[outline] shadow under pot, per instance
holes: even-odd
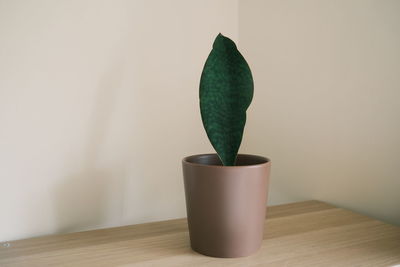
[[[254,253],[260,248],[263,238],[266,211],[269,176],[271,164],[270,160],[264,157],[253,155],[238,154],[236,166],[223,166],[217,154],[203,154],[186,157],[182,160],[189,233],[192,250],[208,256],[227,258],[248,256]]]

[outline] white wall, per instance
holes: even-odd
[[[400,1],[394,0],[304,0],[300,1],[292,0],[241,0],[239,7],[239,33],[240,45],[252,68],[255,79],[255,98],[250,111],[244,147],[246,152],[257,153],[270,156],[273,162],[270,204],[309,199],[319,199],[364,213],[400,225],[400,166],[399,162],[400,140]]]
[[[180,160],[186,155],[212,151],[201,123],[198,105],[198,84],[202,68],[216,35],[220,32],[237,40],[238,32],[238,2],[229,0],[114,1],[28,1],[2,0],[0,4],[0,241],[24,238],[40,235],[144,222],[185,216],[184,199]]]
[[[216,33],[221,32],[237,40],[240,31],[240,48],[252,67],[256,86],[254,101],[249,111],[248,122],[241,151],[269,156],[273,161],[270,204],[309,199],[320,199],[392,222],[400,224],[400,181],[398,173],[400,94],[400,1],[342,0],[305,0],[299,1],[241,0],[240,5],[234,0],[112,1],[30,1],[0,0],[0,241],[56,233],[145,222],[185,216],[184,199],[180,160],[186,155],[213,151],[202,128],[198,105],[198,83],[202,68]]]

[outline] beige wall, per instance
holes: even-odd
[[[180,161],[184,155],[213,151],[201,125],[198,104],[198,86],[201,70],[216,35],[221,32],[237,40],[238,30],[238,3],[230,0],[174,1],[26,1],[2,0],[0,7],[0,241],[48,234],[135,223],[185,216],[183,188]]]
[[[24,1],[2,0],[0,6],[0,241],[56,233],[144,222],[185,216],[180,160],[185,155],[213,151],[202,128],[198,106],[198,85],[200,73],[216,33],[221,32],[239,41],[240,48],[253,69],[256,85],[255,99],[250,109],[242,152],[266,155],[273,159],[270,205],[305,199],[319,199],[400,224],[400,181],[398,173],[400,94],[400,6],[398,1],[330,1],[326,0],[280,1],[234,1],[228,0],[174,1]]]
[[[252,68],[255,79],[255,98],[249,114],[244,150],[248,152],[269,155],[273,162],[270,204],[309,199],[319,199],[364,213],[400,225],[400,166],[399,162],[400,140],[400,0],[341,0],[337,1],[321,0],[284,1],[280,0],[242,0],[239,6],[239,35],[240,45]]]

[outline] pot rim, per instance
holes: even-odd
[[[227,168],[231,169],[244,168],[254,168],[259,167],[266,166],[271,164],[271,160],[269,158],[262,156],[251,154],[238,154],[238,156],[245,156],[258,157],[266,162],[247,165],[229,166],[205,164],[189,162],[188,159],[196,157],[205,156],[217,155],[217,157],[219,157],[217,153],[205,153],[203,154],[198,154],[187,156],[182,159],[182,163],[185,164],[193,166],[197,166],[211,168]]]

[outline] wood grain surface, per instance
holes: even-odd
[[[181,219],[83,232],[34,238],[7,242],[0,244],[0,266],[164,266],[299,266],[400,266],[400,228],[365,216],[316,201],[296,203],[269,207],[265,224],[264,241],[260,250],[252,256],[234,259],[221,259],[204,256],[190,250],[186,219]]]

